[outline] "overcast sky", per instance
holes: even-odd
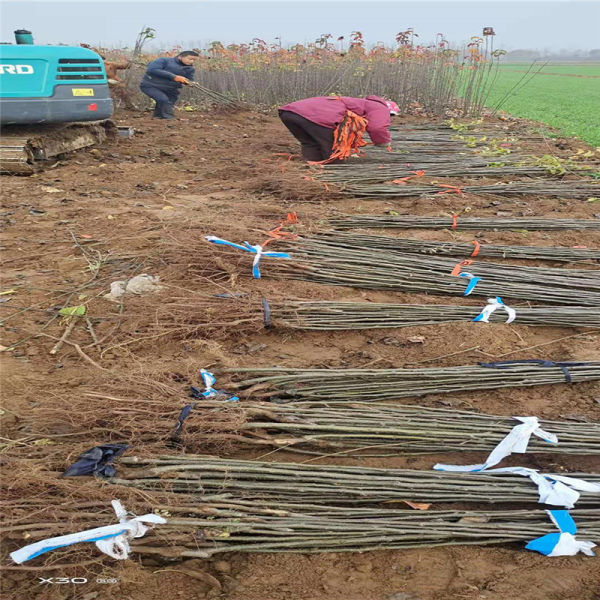
[[[509,49],[524,48],[583,49],[600,48],[600,0],[574,0],[568,1],[534,0],[523,2],[507,0],[479,0],[458,2],[446,0],[411,2],[402,0],[387,1],[346,0],[257,2],[250,0],[213,2],[201,0],[178,1],[134,0],[79,0],[58,2],[50,0],[1,0],[1,41],[13,42],[13,29],[24,28],[33,31],[36,43],[87,43],[108,47],[132,45],[138,31],[145,25],[156,28],[158,45],[165,48],[175,44],[204,47],[215,39],[225,43],[246,42],[257,36],[271,42],[279,35],[286,44],[312,42],[322,33],[348,36],[353,29],[363,32],[369,45],[381,41],[391,44],[397,32],[413,27],[420,36],[419,41],[429,43],[439,31],[454,43],[465,42],[471,35],[480,35],[484,26],[493,26],[496,31],[495,47]]]

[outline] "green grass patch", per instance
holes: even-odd
[[[524,73],[517,72],[507,66],[500,66],[486,102],[488,107],[495,108],[502,100],[501,109],[513,115],[542,122],[557,129],[566,136],[576,136],[594,146],[600,146],[600,118],[599,114],[600,96],[600,79],[535,75],[522,87]],[[527,70],[528,66],[524,66],[523,70]]]

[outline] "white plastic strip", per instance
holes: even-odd
[[[522,475],[528,477],[538,486],[539,498],[538,502],[540,503],[558,506],[563,506],[567,508],[573,508],[580,496],[579,492],[584,491],[592,493],[600,494],[600,485],[576,478],[572,477],[547,474],[543,474],[533,469],[522,467],[506,467],[487,470],[486,473],[506,473]]]
[[[119,500],[113,500],[111,503],[118,519],[118,524],[95,528],[80,532],[56,537],[33,543],[11,553],[10,556],[15,563],[20,564],[47,552],[60,548],[83,542],[95,542],[96,546],[104,553],[116,559],[122,560],[128,558],[130,551],[129,541],[134,538],[142,537],[149,529],[145,524],[164,524],[168,521],[162,517],[151,513],[137,517],[127,518],[127,512]]]
[[[501,307],[509,315],[505,323],[508,324],[514,321],[516,317],[516,310],[504,304],[501,298],[498,296],[494,298],[488,298],[488,304],[483,309],[479,315],[472,320],[475,322],[482,322],[489,323],[489,319],[492,313]]]
[[[579,541],[574,537],[577,532],[577,528],[575,522],[566,510],[548,510],[547,513],[560,532],[547,534],[539,538],[534,539],[526,545],[526,549],[539,552],[544,555],[552,557],[557,556],[573,556],[581,552],[586,555],[591,556],[595,556],[592,548],[596,547],[596,544],[590,541]]]
[[[546,555],[550,557],[561,556],[573,556],[581,552],[586,555],[591,556],[596,556],[592,548],[596,547],[596,544],[590,541],[579,541],[571,534],[567,533],[563,533],[559,535],[558,541],[551,552]]]
[[[245,241],[241,245],[213,236],[205,236],[206,240],[212,243],[232,247],[247,252],[255,254],[252,271],[253,277],[257,279],[261,278],[260,269],[260,261],[263,256],[275,258],[282,258],[289,259],[291,255],[281,252],[265,251],[261,245],[251,245],[249,242]]]
[[[479,281],[481,280],[481,277],[475,276],[468,272],[463,272],[459,274],[459,277],[465,277],[469,279],[469,281],[463,295],[466,296],[470,295]]]
[[[201,394],[208,399],[210,399],[223,393],[224,392],[216,390],[213,386],[216,382],[216,378],[213,373],[210,372],[203,368],[199,370],[205,386],[205,391]],[[239,397],[232,395],[225,401],[232,402],[239,401]]]
[[[205,386],[205,390],[202,394],[203,396],[208,397],[212,396],[217,394],[217,391],[212,387],[216,382],[215,376],[210,372],[203,368],[199,370]]]
[[[507,435],[492,451],[487,458],[485,464],[467,465],[458,465],[436,464],[433,468],[436,470],[462,472],[482,471],[494,466],[513,453],[525,453],[532,434],[544,440],[549,443],[555,444],[559,441],[554,434],[547,432],[540,428],[538,418],[534,417],[512,417],[515,419],[521,421],[521,425],[516,425]]]

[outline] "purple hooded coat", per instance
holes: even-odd
[[[293,112],[319,125],[333,129],[342,121],[347,111],[349,110],[368,120],[367,131],[373,143],[385,145],[391,142],[389,127],[391,121],[389,109],[384,99],[377,96],[370,95],[365,98],[343,97],[314,97],[296,101],[280,107],[280,110]]]

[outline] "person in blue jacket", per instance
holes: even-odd
[[[196,51],[184,51],[174,57],[163,57],[156,59],[148,64],[146,72],[140,84],[140,88],[143,93],[156,101],[153,117],[163,119],[170,119],[174,118],[173,112],[174,106],[179,96],[182,85],[189,85],[193,81],[195,69],[192,64],[199,55]]]

